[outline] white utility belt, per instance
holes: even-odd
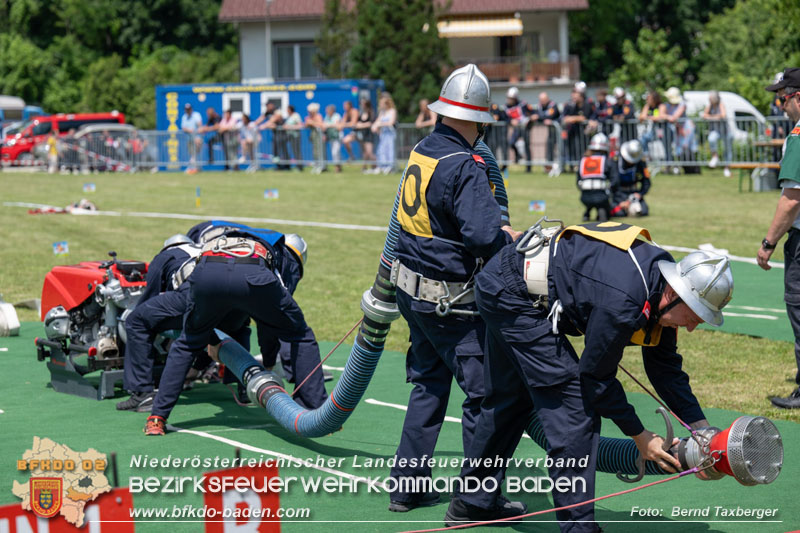
[[[606,179],[594,178],[582,178],[579,182],[579,188],[582,190],[601,190],[606,189],[608,185]]]
[[[231,237],[221,236],[207,242],[201,246],[197,245],[184,245],[180,247],[191,256],[185,261],[173,275],[171,282],[174,290],[178,289],[190,276],[199,262],[201,257],[209,253],[222,253],[235,258],[260,257],[272,268],[272,255],[260,242],[242,237]]]
[[[396,260],[393,266],[391,277],[397,288],[401,290],[416,300],[437,304],[440,304],[442,300],[450,300],[465,291],[466,282],[448,282],[427,278],[415,272]],[[458,299],[454,304],[468,304],[475,301],[474,290]]]

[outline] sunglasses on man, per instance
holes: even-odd
[[[799,94],[800,94],[800,92],[796,92],[789,94],[785,94],[779,97],[782,104],[784,105],[793,97]]]

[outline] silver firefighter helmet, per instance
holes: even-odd
[[[634,139],[623,143],[619,150],[622,157],[628,164],[633,165],[639,163],[642,158],[642,146],[639,140]]]
[[[601,133],[597,133],[591,138],[590,143],[588,147],[590,150],[594,150],[608,152],[609,150],[609,139],[605,134]]]
[[[285,234],[285,245],[293,254],[300,263],[303,268],[307,261],[307,251],[308,247],[306,242],[302,237],[297,234]]]
[[[194,242],[186,235],[182,234],[175,234],[165,240],[162,249],[163,250],[173,246],[185,244],[190,244]]]
[[[715,326],[721,326],[723,322],[722,308],[731,300],[733,289],[733,277],[728,259],[723,256],[703,251],[693,251],[677,263],[662,260],[658,262],[658,266],[665,279],[686,305],[708,324]]]
[[[429,109],[440,115],[456,119],[478,123],[493,123],[497,121],[489,111],[491,103],[489,82],[485,75],[473,64],[469,64],[454,71],[444,82],[438,100],[428,105]]]
[[[66,310],[63,306],[58,306],[49,310],[45,316],[44,321],[46,337],[50,340],[61,340],[67,338],[69,331],[70,318]]]

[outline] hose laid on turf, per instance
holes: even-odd
[[[251,400],[265,408],[268,413],[285,428],[305,437],[317,437],[326,435],[341,428],[364,394],[384,349],[391,322],[399,316],[396,304],[394,285],[389,281],[394,255],[394,249],[399,233],[399,226],[396,215],[400,198],[398,189],[383,252],[380,258],[378,273],[372,287],[363,294],[361,305],[364,317],[342,375],[326,402],[316,410],[307,410],[298,405],[282,388],[280,380],[272,373],[267,371],[243,348],[230,338],[225,338],[220,346],[219,357],[229,370],[235,374],[246,387]]]
[[[298,405],[282,387],[282,382],[274,373],[267,371],[239,344],[225,336],[219,351],[219,359],[246,386],[250,399],[264,408],[283,427],[299,435],[310,438],[324,436],[340,429],[360,401],[368,386],[383,351],[386,338],[392,321],[399,317],[395,296],[395,287],[390,280],[391,268],[395,258],[394,250],[400,230],[397,214],[402,186],[401,179],[394,205],[377,275],[373,286],[363,294],[361,304],[364,317],[341,377],[325,404],[314,410],[308,410]],[[604,472],[636,474],[638,451],[632,439],[612,439],[600,437],[598,469]],[[547,450],[547,442],[537,417],[533,413],[527,429],[529,434],[538,445]],[[646,474],[667,474],[649,461]],[[500,183],[494,185],[504,188],[500,175]]]

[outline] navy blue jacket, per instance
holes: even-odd
[[[189,257],[188,253],[182,250],[177,246],[172,246],[158,253],[149,264],[146,279],[147,284],[143,293],[138,302],[138,305],[159,294],[173,289],[171,281],[172,276]]]
[[[621,157],[617,161],[618,177],[618,186],[616,190],[612,189],[612,193],[621,192],[628,194],[635,192],[639,193],[643,196],[649,191],[651,184],[649,171],[645,162],[641,161],[631,166],[626,166]]]
[[[443,123],[438,123],[433,132],[422,140],[413,150],[404,178],[398,210],[398,220],[402,228],[395,248],[396,256],[404,265],[426,277],[447,281],[467,281],[476,268],[476,258],[489,258],[505,244],[507,234],[501,230],[501,213],[490,187],[483,160],[460,134]],[[415,154],[419,154],[427,166],[415,163]],[[413,229],[408,223],[409,218],[419,225]]]
[[[675,261],[664,249],[639,241],[634,242],[633,251],[647,280],[650,293],[649,299],[642,277],[628,253],[612,246],[579,234],[572,234],[559,240],[557,246],[551,246],[551,259],[549,281],[550,297],[561,300],[563,310],[559,327],[566,332],[572,327],[571,334],[585,334],[585,348],[579,362],[583,398],[601,416],[612,419],[627,436],[636,435],[645,429],[628,401],[622,386],[616,377],[617,366],[634,333],[648,324],[649,315],[656,312],[665,285],[657,265],[658,260]],[[682,369],[682,358],[677,352],[677,332],[675,328],[663,328],[659,345],[651,347],[642,346],[644,367],[650,381],[658,394],[673,411],[688,424],[705,418],[689,384],[689,377]],[[519,254],[518,273],[522,273],[523,254]]]

